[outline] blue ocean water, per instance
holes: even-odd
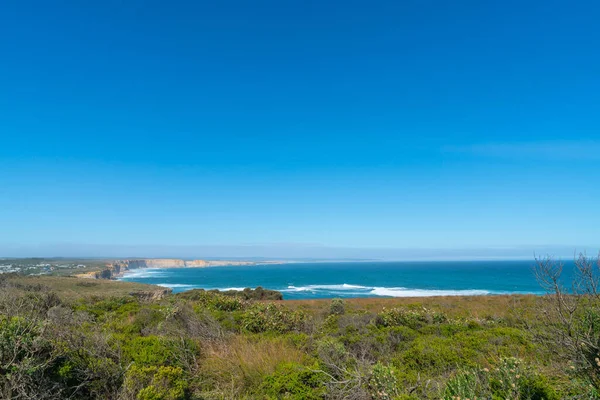
[[[285,299],[301,299],[347,297],[396,297],[460,295],[481,295],[519,293],[543,294],[542,290],[536,281],[533,271],[534,261],[443,261],[429,262],[325,262],[276,264],[198,268],[139,269],[127,273],[121,280],[153,284],[171,288],[176,292],[198,288],[228,290],[240,290],[246,287],[254,288],[258,286],[283,292]],[[573,263],[565,263],[565,273],[568,277]]]

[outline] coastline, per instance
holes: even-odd
[[[499,261],[454,263],[441,262],[417,263],[405,262],[393,263],[387,262],[357,263],[349,262],[327,263],[282,263],[273,261],[269,263],[245,263],[237,268],[230,269],[225,261],[217,261],[213,264],[222,268],[147,268],[123,271],[116,279],[128,282],[140,282],[170,288],[176,293],[197,289],[226,291],[260,287],[281,292],[286,300],[329,298],[388,298],[466,296],[471,297],[497,295],[539,295],[544,294],[531,272],[529,262]]]
[[[135,259],[113,260],[108,262],[103,269],[74,275],[75,277],[87,279],[115,279],[122,278],[126,273],[134,270],[143,269],[174,268],[203,268],[229,266],[246,266],[272,264],[282,264],[289,263],[289,261],[273,260],[256,261],[240,260],[206,260],[200,259],[190,260],[166,258],[150,258],[146,259]]]

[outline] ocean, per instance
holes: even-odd
[[[534,260],[522,261],[447,261],[425,262],[323,262],[272,264],[245,266],[226,266],[222,267],[141,269],[128,272],[120,280],[158,285],[170,288],[177,292],[198,288],[226,290],[241,290],[246,287],[254,288],[258,286],[282,292],[285,299],[307,299],[345,297],[408,297],[466,295],[485,295],[519,293],[544,294],[533,274]],[[566,262],[565,277],[571,276],[572,262]]]

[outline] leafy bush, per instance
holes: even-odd
[[[401,325],[410,327],[414,329],[418,328],[426,324],[437,324],[445,322],[447,318],[443,313],[429,310],[425,308],[417,309],[396,308],[388,309],[384,308],[378,315],[377,321],[378,325],[389,327],[390,326],[399,326]]]
[[[498,366],[490,370],[486,368],[460,372],[448,381],[443,395],[445,399],[472,398],[515,399],[530,400],[552,400],[560,398],[547,380],[527,366],[521,360],[514,358],[507,358],[502,360]]]
[[[146,366],[173,365],[177,362],[176,350],[171,341],[157,336],[150,336],[146,337],[136,337],[123,345],[123,350],[126,357],[139,365]]]
[[[457,343],[453,339],[434,336],[419,336],[409,344],[408,349],[400,354],[398,359],[394,360],[396,366],[416,371],[420,371],[437,374],[446,372],[451,370],[458,365],[464,364],[467,360],[463,359],[461,353],[457,347]]]
[[[369,391],[373,399],[380,400],[390,400],[399,395],[398,382],[395,369],[391,366],[386,366],[379,362],[373,366],[370,379],[369,380]]]
[[[323,399],[325,392],[323,384],[324,380],[324,374],[298,364],[288,363],[278,367],[274,373],[265,377],[259,390],[269,399],[279,399],[283,398],[287,399],[308,400],[315,399],[313,400]]]
[[[196,289],[177,294],[176,296],[183,299],[197,301],[201,301],[208,305],[210,305],[217,309],[233,311],[235,309],[240,309],[243,305],[243,301],[258,300],[282,300],[283,296],[281,292],[265,289],[260,286],[254,289],[246,288],[240,291],[236,290],[223,291],[213,290]],[[237,301],[233,302],[227,302],[226,297],[237,299]],[[230,307],[236,303],[236,308],[232,308]]]
[[[31,320],[21,317],[8,317],[0,315],[0,398],[46,398],[50,396],[42,392],[38,394],[39,390],[57,390],[56,385],[48,376],[56,360],[52,353],[51,343],[43,335],[43,326],[39,321]]]
[[[132,365],[127,372],[124,383],[121,397],[126,399],[149,400],[182,400],[187,397],[188,385],[183,370],[177,367],[161,366],[152,366],[148,367]]]
[[[265,304],[255,304],[243,314],[242,321],[242,327],[244,331],[255,333],[271,331],[282,333],[300,330],[305,318],[305,314],[300,311],[292,311],[286,308],[271,303]]]
[[[241,291],[234,290],[228,291],[224,291],[218,292],[225,295],[243,298],[245,300],[283,300],[283,294],[278,291],[265,289],[259,286],[254,289],[246,288]]]
[[[332,300],[330,304],[329,313],[333,315],[341,315],[345,313],[345,311],[346,305],[344,300],[339,298],[336,298]]]

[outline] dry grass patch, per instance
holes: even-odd
[[[82,298],[99,297],[119,297],[128,296],[134,294],[146,294],[150,297],[159,297],[171,291],[170,290],[153,285],[129,282],[94,279],[87,279],[72,277],[34,276],[17,276],[8,278],[7,286],[30,291],[45,290],[54,292],[60,297],[65,300],[70,300]]]
[[[307,356],[283,338],[247,337],[235,336],[225,343],[217,343],[209,345],[205,350],[205,358],[202,363],[202,374],[210,383],[213,392],[228,393],[235,398],[248,387],[257,387],[265,376],[273,373],[278,365],[285,363],[303,363]]]
[[[516,309],[523,308],[529,308],[535,303],[539,296],[529,295],[493,295],[491,296],[458,296],[424,297],[380,298],[352,298],[344,299],[349,310],[363,310],[378,313],[384,308],[404,307],[408,306],[425,308],[445,313],[449,317],[471,317],[484,318],[488,316],[506,317]],[[314,312],[322,312],[328,310],[332,299],[315,299],[313,300],[287,300],[283,302],[292,309],[302,309]]]

